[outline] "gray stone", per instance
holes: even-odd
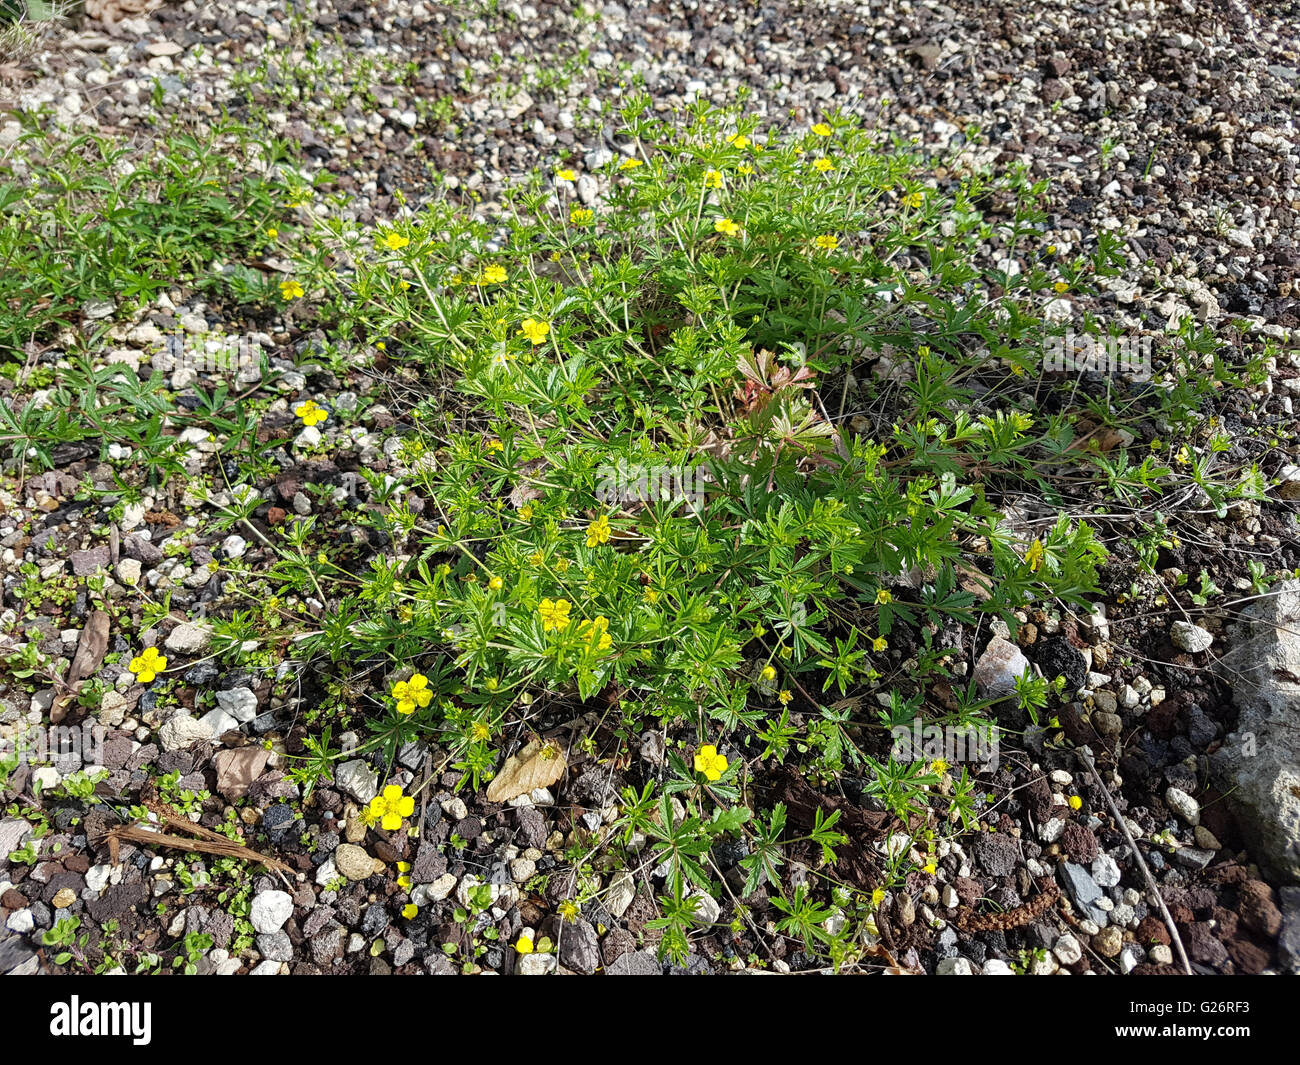
[[[281,930],[257,935],[256,942],[257,949],[264,959],[276,963],[293,961],[293,946],[289,936]]]
[[[215,734],[210,725],[194,718],[187,713],[178,712],[172,715],[161,727],[158,733],[159,741],[165,751],[176,751],[213,738]]]
[[[1187,621],[1175,621],[1170,628],[1170,639],[1177,649],[1190,653],[1199,653],[1208,649],[1214,641],[1213,635],[1204,629]]]
[[[974,975],[974,970],[969,961],[961,956],[952,958],[945,958],[939,961],[936,967],[936,975]]]
[[[1211,769],[1227,801],[1235,811],[1254,855],[1263,867],[1284,883],[1300,882],[1300,727],[1300,581],[1292,580],[1274,586],[1272,593],[1242,610],[1243,623],[1229,628],[1230,648],[1216,664],[1232,693],[1239,714],[1236,728],[1211,757]]]
[[[1030,663],[1017,646],[999,636],[994,636],[977,662],[973,674],[980,696],[986,698],[1002,698],[1014,692],[1016,680],[1030,670]]]
[[[1095,903],[1104,896],[1102,890],[1084,867],[1066,861],[1059,867],[1059,873],[1067,894],[1078,912],[1100,926],[1109,924],[1108,912]]]
[[[1180,788],[1171,786],[1166,789],[1165,796],[1166,805],[1177,815],[1190,826],[1198,826],[1200,819],[1200,805],[1195,799]]]
[[[257,715],[258,703],[255,693],[247,687],[229,689],[216,692],[216,701],[219,707],[240,723],[250,722]]]
[[[628,953],[620,956],[606,969],[606,975],[656,976],[662,974],[662,968],[653,951],[642,950]]]
[[[576,972],[587,975],[594,973],[600,964],[599,944],[595,929],[589,921],[581,916],[572,922],[564,922],[559,931],[559,959],[565,967]]]
[[[176,626],[166,638],[165,647],[168,651],[193,655],[200,654],[207,650],[211,639],[211,632],[207,627],[187,622]]]
[[[284,890],[272,889],[255,895],[250,905],[249,919],[257,933],[268,934],[279,932],[292,915],[294,906],[292,897]]]
[[[363,759],[353,759],[338,766],[335,772],[335,784],[363,804],[367,804],[378,795],[378,772],[371,768]]]

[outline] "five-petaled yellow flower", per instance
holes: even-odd
[[[723,218],[715,221],[714,226],[715,232],[728,236],[736,236],[740,231],[740,226],[733,220],[729,218]]]
[[[815,243],[817,247],[823,250],[835,250],[838,246],[838,238],[832,234],[823,234],[815,237]]]
[[[167,657],[160,655],[156,647],[149,647],[144,649],[140,655],[131,659],[128,668],[136,677],[139,682],[146,684],[152,682],[158,674],[164,671],[167,666]]]
[[[278,230],[274,227],[267,229],[266,234],[270,239],[274,239],[278,237]]]
[[[883,588],[878,590],[876,597],[876,603],[880,605],[886,605],[892,603],[892,593],[888,590]]]
[[[526,504],[518,509],[518,515],[521,519],[526,521],[531,520],[534,510],[531,504]]]
[[[590,209],[578,207],[573,207],[570,212],[570,222],[575,225],[585,225],[590,223],[594,218],[594,212]]]
[[[886,650],[888,646],[887,639],[883,636],[877,636],[873,641],[872,647],[874,651],[879,652]]]
[[[698,772],[703,773],[709,781],[718,781],[729,765],[727,758],[719,753],[714,745],[702,745],[694,756],[694,769]]]
[[[279,287],[281,297],[287,301],[304,297],[305,291],[300,283],[296,280],[291,279],[280,282]]]
[[[399,713],[406,715],[413,713],[417,706],[421,708],[427,707],[431,701],[433,692],[428,688],[428,679],[424,675],[416,673],[407,681],[400,681],[395,684],[390,695],[397,701],[397,709]]]
[[[815,134],[822,137],[830,137],[832,133],[831,127],[824,123],[819,123],[811,126],[811,131]]]
[[[706,188],[713,189],[721,188],[723,184],[723,176],[721,172],[715,169],[705,170],[704,179],[704,184]]]
[[[1031,572],[1036,572],[1043,566],[1045,554],[1044,546],[1039,539],[1036,538],[1026,551],[1025,560],[1028,564]]]
[[[414,919],[418,914],[418,906],[413,903],[408,903],[402,910],[402,916],[408,920]]]
[[[594,547],[608,542],[611,535],[611,528],[608,516],[602,515],[587,527],[586,543],[588,547]]]
[[[311,400],[307,400],[294,407],[294,414],[300,418],[306,427],[312,427],[328,418],[328,412]]]
[[[599,651],[608,650],[612,644],[612,638],[608,632],[609,621],[606,617],[600,615],[592,620],[583,620],[579,626],[579,634],[585,638],[588,644],[594,644]]]
[[[401,828],[404,818],[411,816],[414,810],[414,798],[403,794],[402,787],[391,783],[384,789],[383,793],[372,799],[369,805],[369,812],[379,823],[381,828],[386,831],[395,831]]]
[[[504,451],[505,445],[497,438],[492,438],[487,441],[486,447],[489,452],[493,452]]]
[[[1068,800],[1068,804],[1072,810],[1078,811],[1082,806],[1083,802],[1080,796],[1076,795],[1071,795]]]
[[[932,760],[930,764],[930,771],[936,775],[941,776],[948,772],[950,765],[945,759],[940,758]]]
[[[546,338],[551,330],[548,322],[529,317],[523,320],[517,334],[524,336],[534,345],[540,345]]]
[[[619,168],[624,171],[633,169],[642,165],[642,160],[638,158],[631,157],[624,159]]]
[[[923,193],[917,191],[903,197],[903,203],[910,208],[918,208],[922,206],[924,198]]]
[[[489,725],[484,722],[480,721],[474,723],[471,728],[471,738],[478,743],[489,739],[491,735],[491,730]]]
[[[761,680],[771,682],[776,676],[776,670],[772,665],[767,665],[761,670]]]
[[[507,273],[504,267],[497,264],[493,264],[484,268],[481,275],[481,283],[488,284],[495,284],[504,282],[507,277]]]
[[[490,591],[500,591],[503,586],[503,579],[499,576],[492,576],[488,582],[488,587]]]
[[[394,231],[389,231],[383,238],[382,243],[389,250],[396,251],[408,246],[411,240],[403,235]]]
[[[557,179],[563,182],[575,182],[577,178],[576,172],[569,168],[563,168],[556,172]]]
[[[737,134],[728,138],[728,142],[734,147],[743,150],[749,147],[750,143],[750,139],[746,136],[741,134]]]
[[[1068,284],[1063,281],[1057,281],[1053,286],[1055,293],[1062,294],[1067,292],[1069,288]]]
[[[782,689],[778,694],[778,701],[783,705],[788,705],[793,699],[792,693],[787,689]]]
[[[516,942],[515,947],[517,953],[524,955],[533,953],[534,949],[534,944],[531,938],[525,935],[520,935]]]
[[[566,629],[570,623],[569,613],[571,609],[571,603],[565,599],[553,600],[544,597],[539,605],[538,611],[542,621],[544,632],[553,630],[562,631]]]
[[[828,172],[834,168],[834,163],[829,159],[823,157],[815,160],[813,165],[816,170],[822,173]]]

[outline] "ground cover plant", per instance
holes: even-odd
[[[252,115],[202,128],[178,114],[146,145],[60,128],[49,114],[27,113],[0,166],[0,360],[6,501],[33,507],[13,542],[40,534],[37,508],[83,523],[72,574],[12,555],[1,657],[24,701],[50,689],[38,718],[121,729],[132,797],[93,833],[125,849],[143,846],[131,827],[188,820],[206,832],[166,859],[156,915],[166,930],[142,947],[113,924],[70,912],[35,930],[55,966],[84,971],[189,972],[283,958],[247,870],[294,871],[331,915],[379,904],[397,915],[319,953],[424,966],[540,972],[599,968],[611,928],[671,967],[931,970],[944,933],[1011,934],[1057,903],[1048,861],[1093,862],[1078,830],[1115,831],[1107,796],[1126,782],[1111,675],[1136,678],[1134,663],[1093,649],[1110,623],[1100,601],[1189,625],[1230,581],[1179,540],[1182,515],[1245,523],[1279,502],[1281,429],[1242,421],[1243,404],[1284,354],[1275,339],[1232,335],[1186,317],[1165,328],[1146,363],[1112,374],[1056,369],[1048,355],[1082,335],[1104,348],[1108,325],[1079,308],[1124,270],[1122,242],[1104,228],[1066,247],[1053,233],[1054,189],[1023,166],[975,163],[973,126],[945,153],[927,153],[891,130],[890,111],[757,112],[746,97],[667,110],[626,78],[600,114],[611,146],[598,161],[559,150],[489,203],[435,175],[422,198],[378,218]],[[5,817],[32,826],[7,855],[11,869],[36,866],[48,831],[75,832],[114,786],[104,768],[48,774],[10,753],[0,767],[14,798]],[[969,855],[996,852],[1029,807],[1042,858],[1011,893],[980,888]],[[1249,548],[1231,562],[1244,603],[1293,572],[1296,558]],[[1166,855],[1207,850],[1194,822],[1138,813],[1144,846]],[[276,82],[274,105],[318,95],[342,67],[315,45],[292,81]],[[987,947],[1027,973],[1057,968],[1049,943],[1002,939]],[[208,892],[231,926],[222,938],[168,907]],[[899,743],[924,730],[982,743],[982,761]],[[1105,941],[1095,913],[1074,896],[1071,928]],[[1060,770],[1086,744],[1102,772]],[[148,323],[161,299],[177,314],[171,334]],[[264,64],[235,79],[249,93],[275,73]],[[388,61],[373,67],[404,85],[418,73]],[[455,124],[449,105],[418,118],[441,129]],[[216,774],[184,752],[209,744]],[[241,323],[243,332],[212,330],[203,314]]]

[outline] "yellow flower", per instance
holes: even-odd
[[[760,675],[762,680],[769,682],[775,679],[776,675],[776,670],[772,665],[767,665],[762,670]]]
[[[544,560],[542,552],[536,551],[530,555],[528,559],[529,563],[535,566],[540,566]]]
[[[390,695],[397,702],[397,709],[399,713],[406,715],[413,713],[417,706],[421,708],[427,707],[431,701],[433,692],[428,688],[428,679],[424,675],[416,673],[407,681],[400,681],[395,684]]]
[[[391,231],[383,237],[382,242],[387,249],[393,251],[399,250],[409,245],[410,239],[395,231]]]
[[[836,249],[838,246],[838,239],[835,235],[829,234],[823,234],[815,238],[815,243],[818,248],[827,251]]]
[[[413,882],[412,879],[409,875],[402,875],[397,878],[397,885],[404,891],[410,891]]]
[[[926,874],[934,875],[937,869],[936,864],[932,860],[921,867]]]
[[[276,228],[272,227],[272,228],[267,229],[266,234],[270,239],[276,239],[279,234]]]
[[[709,781],[717,781],[728,767],[728,759],[719,753],[714,745],[702,745],[694,756],[694,769],[698,772],[703,773]]]
[[[822,137],[829,137],[833,134],[830,126],[824,123],[819,123],[811,126],[811,132]]]
[[[492,438],[487,441],[486,447],[489,452],[496,452],[503,451],[505,446],[498,438]]]
[[[594,218],[594,210],[574,206],[570,212],[570,223],[577,225],[585,225],[591,222]]]
[[[1039,539],[1036,538],[1026,551],[1025,560],[1028,564],[1031,572],[1035,572],[1042,568],[1044,561],[1045,551],[1044,546]]]
[[[145,684],[152,682],[158,674],[164,671],[167,666],[167,659],[159,653],[156,647],[149,647],[144,649],[140,655],[131,659],[128,668],[140,683]]]
[[[504,267],[497,264],[493,264],[484,268],[481,276],[484,283],[494,284],[504,282],[507,278],[507,273]]]
[[[471,737],[474,741],[479,742],[485,741],[491,737],[491,729],[486,723],[481,721],[474,723],[471,729]]]
[[[1058,281],[1053,286],[1054,291],[1060,294],[1062,294],[1068,291],[1069,287],[1067,283],[1063,281]]]
[[[630,157],[623,160],[623,161],[620,165],[620,169],[625,171],[633,169],[642,165],[642,161],[638,158]]]
[[[281,297],[287,301],[305,296],[305,291],[298,281],[290,279],[280,282],[279,287]]]
[[[598,519],[590,524],[587,529],[586,542],[587,547],[594,547],[608,542],[611,534],[610,522],[607,516],[601,515]]]
[[[749,147],[750,143],[750,139],[746,136],[740,134],[736,134],[728,138],[728,142],[734,147],[743,150]]]
[[[583,620],[579,626],[579,632],[586,640],[588,644],[595,644],[597,650],[603,651],[609,649],[612,644],[612,638],[607,631],[609,624],[608,619],[601,615],[592,620]]]
[[[576,922],[580,914],[580,906],[574,900],[564,900],[557,908],[560,917],[564,920],[571,923]]]
[[[534,507],[530,504],[526,504],[518,509],[518,515],[521,519],[526,521],[531,520],[534,512]]]
[[[876,603],[880,605],[886,605],[892,603],[892,593],[888,590],[883,588],[878,590],[876,597]]]
[[[369,805],[369,811],[379,822],[382,829],[386,831],[394,831],[401,828],[404,818],[411,816],[414,810],[414,797],[404,795],[401,787],[391,783],[384,789],[383,793],[372,799]]]
[[[822,173],[828,172],[834,168],[834,163],[829,159],[823,157],[814,161],[813,165],[816,170]]]
[[[660,593],[655,589],[650,587],[646,587],[643,592],[643,598],[651,605],[657,603]]]
[[[1070,808],[1076,811],[1082,807],[1082,800],[1080,796],[1076,795],[1069,796],[1068,803]]]
[[[723,218],[715,221],[714,226],[715,232],[729,236],[734,236],[739,233],[741,227],[730,218]]]
[[[711,189],[721,188],[723,184],[723,176],[721,172],[715,169],[710,169],[705,172],[704,177],[704,184],[706,188]]]
[[[924,198],[923,194],[919,191],[906,195],[903,199],[903,203],[910,208],[918,208],[922,206]]]
[[[503,586],[503,581],[501,577],[497,576],[492,576],[488,582],[488,587],[490,591],[500,591]]]
[[[531,938],[525,935],[520,935],[516,942],[515,947],[518,954],[525,955],[534,952],[534,944]]]
[[[872,647],[875,652],[881,652],[887,649],[888,645],[887,640],[884,636],[878,636],[873,640]]]
[[[754,173],[754,169],[751,165],[745,164],[739,164],[736,169],[739,174],[747,176]]]
[[[575,171],[569,168],[564,168],[556,171],[556,176],[559,181],[572,183],[576,181],[577,175]]]
[[[870,902],[873,908],[877,908],[884,902],[887,893],[884,888],[878,887],[872,891]]]
[[[408,920],[414,919],[418,913],[418,906],[413,903],[408,903],[402,910],[402,916]]]
[[[294,412],[303,422],[305,426],[312,427],[328,418],[328,412],[311,400],[306,400],[295,407]]]
[[[793,697],[791,692],[787,689],[782,689],[778,694],[778,701],[783,705],[787,705],[791,702]]]
[[[945,759],[939,758],[933,760],[930,764],[930,771],[935,774],[941,776],[948,772],[950,765]]]
[[[539,605],[538,611],[542,621],[544,631],[564,631],[570,623],[569,613],[571,609],[571,603],[565,599],[553,600],[544,597]]]
[[[551,330],[549,322],[534,319],[530,317],[523,320],[517,334],[524,336],[534,345],[540,345],[546,338]]]

